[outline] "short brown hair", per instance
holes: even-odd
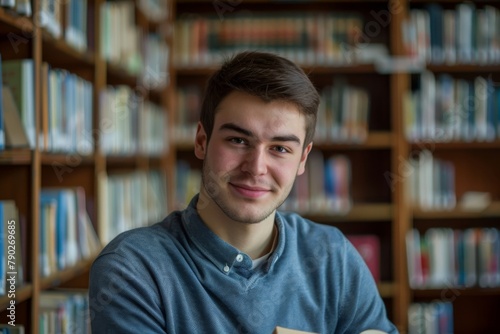
[[[278,100],[293,103],[306,118],[306,134],[304,147],[313,140],[316,122],[316,118],[319,102],[319,94],[314,86],[302,69],[288,59],[270,53],[247,51],[238,54],[223,63],[220,69],[215,72],[209,79],[203,100],[200,119],[209,140],[213,129],[216,109],[223,99],[233,91],[241,91],[258,97],[267,102]]]

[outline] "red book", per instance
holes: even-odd
[[[380,242],[379,238],[375,235],[348,235],[347,237],[348,239],[358,251],[364,260],[373,276],[376,283],[380,282]]]

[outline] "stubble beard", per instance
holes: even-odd
[[[228,184],[232,176],[228,173],[219,176],[210,169],[204,159],[202,171],[202,184],[207,194],[211,199],[229,219],[242,223],[249,224],[255,224],[264,220],[274,213],[277,208],[282,205],[288,196],[292,188],[291,184],[288,189],[286,189],[282,198],[278,198],[277,203],[260,207],[264,210],[252,216],[248,216],[237,207],[237,205],[232,203],[233,201],[227,192],[222,191],[220,184]],[[276,187],[272,187],[272,192],[276,191]]]

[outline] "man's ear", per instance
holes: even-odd
[[[298,172],[297,170],[297,175],[300,175],[304,173],[305,169],[305,167],[308,155],[310,152],[312,148],[313,144],[311,141],[305,148],[302,153],[301,159],[299,165]]]
[[[207,136],[205,131],[201,122],[198,122],[195,140],[195,156],[201,160],[204,160],[206,152],[207,144]]]

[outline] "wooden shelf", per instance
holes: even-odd
[[[34,28],[33,23],[30,18],[23,16],[19,15],[13,11],[4,9],[5,8],[0,8],[0,21],[5,28],[0,28],[0,31],[3,33],[13,32],[17,31],[21,31],[25,34],[28,35],[33,32]]]
[[[463,64],[443,65],[439,65],[429,64],[426,68],[430,71],[440,73],[438,72],[457,73],[483,73],[481,74],[487,73],[500,72],[500,64]]]
[[[12,150],[8,150],[0,151],[0,165],[28,165],[32,163],[33,155],[33,151],[26,149],[14,149]]]
[[[414,297],[423,298],[439,298],[439,297],[448,299],[453,296],[457,297],[460,296],[488,296],[498,298],[500,297],[500,287],[490,288],[470,287],[472,288],[454,287],[450,286],[450,287],[437,288],[433,289],[416,289],[412,290]]]
[[[42,165],[62,164],[72,167],[83,164],[86,165],[92,165],[95,161],[95,155],[81,155],[76,152],[70,153],[41,153],[41,161]]]
[[[392,133],[388,132],[378,131],[380,132],[372,132],[368,134],[366,141],[359,143],[332,143],[314,142],[314,147],[323,150],[352,150],[375,149],[392,149],[394,142]]]
[[[433,150],[437,149],[442,150],[451,149],[449,150],[457,149],[461,150],[484,149],[500,149],[500,140],[498,139],[490,142],[484,141],[473,141],[469,142],[459,141],[441,142],[425,141],[417,142],[409,144],[413,150],[420,149],[424,149]]]
[[[26,284],[20,287],[16,287],[15,294],[15,298],[16,304],[18,304],[27,300],[30,299],[33,291],[33,286],[30,284]],[[8,307],[10,303],[11,298],[8,297],[8,295],[2,295],[4,296],[0,296],[0,309],[4,309]]]
[[[484,210],[478,211],[472,211],[463,209],[458,206],[451,210],[430,210],[428,211],[417,208],[413,208],[413,215],[414,219],[454,219],[477,218],[483,218],[500,217],[500,202],[494,202]]]
[[[52,65],[59,66],[78,66],[79,68],[84,67],[91,67],[95,66],[95,62],[94,55],[89,52],[80,52],[67,43],[63,38],[56,38],[44,31],[42,41],[42,60],[48,62]]]
[[[92,264],[95,258],[84,260],[78,263],[74,266],[70,268],[63,270],[53,274],[48,277],[42,278],[41,279],[40,287],[42,290],[56,287],[72,279],[89,271]]]
[[[313,214],[304,214],[307,218],[319,223],[324,223],[328,224],[340,222],[371,222],[390,221],[393,216],[393,204],[380,203],[382,204],[355,204],[351,210],[346,214],[327,213]]]
[[[137,87],[140,84],[137,76],[131,74],[125,69],[119,66],[109,62],[108,61],[106,65],[107,73],[107,79],[109,84],[116,85],[127,85],[133,88]]]

